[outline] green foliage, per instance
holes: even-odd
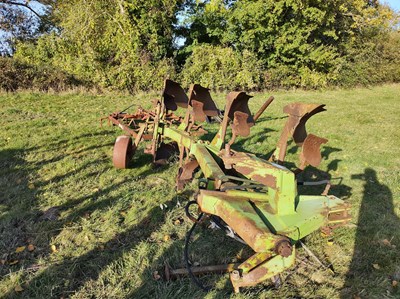
[[[274,1],[270,0],[248,0],[234,1],[212,0],[192,2],[191,13],[183,27],[187,29],[181,32],[186,38],[185,46],[180,53],[186,56],[192,67],[194,58],[190,56],[199,54],[193,52],[195,47],[205,44],[217,45],[231,48],[238,53],[250,52],[255,56],[262,67],[257,69],[262,72],[257,75],[264,78],[257,88],[289,88],[293,87],[308,88],[321,88],[331,85],[341,84],[340,80],[345,80],[339,74],[358,45],[368,42],[374,45],[386,43],[383,38],[376,39],[392,29],[394,17],[393,11],[372,1],[357,0],[349,1],[342,0],[330,1],[317,0],[313,1],[285,0]],[[221,82],[221,69],[215,69],[216,82]],[[183,70],[184,74],[198,72]],[[209,66],[205,73],[212,72]],[[374,60],[371,64],[381,63]],[[240,53],[237,58],[240,65]],[[190,78],[195,79],[195,75]]]
[[[227,89],[231,90],[238,89],[256,89],[262,86],[262,66],[253,53],[246,51],[242,53],[234,51],[233,48],[207,45],[202,44],[193,48],[193,52],[186,62],[181,73],[181,81],[183,85],[187,86],[194,82],[198,83],[204,86],[215,89]]]
[[[400,82],[400,32],[392,32],[385,37],[375,42],[370,41],[352,49],[341,67],[340,74],[337,82],[341,85],[346,86],[380,84],[386,82]]]
[[[297,67],[308,66],[319,71],[324,71],[330,68],[337,53],[336,42],[340,37],[334,27],[342,24],[335,24],[333,1],[314,1],[310,3],[301,2],[296,0],[286,1],[288,0],[276,1],[269,0],[249,1],[245,0],[236,2],[229,21],[232,42],[240,48],[247,49],[257,53],[270,68],[280,64],[293,65]]]
[[[53,0],[43,0],[21,1],[0,0],[0,31],[1,35],[0,42],[0,55],[5,56],[12,55],[15,49],[15,44],[19,41],[29,41],[35,39],[41,34],[47,33],[52,23],[51,18],[52,14],[51,7]]]
[[[53,29],[35,39],[16,39],[14,58],[21,63],[34,67],[46,67],[60,70],[80,80],[106,89],[135,91],[160,89],[165,78],[180,78],[185,85],[196,82],[215,89],[309,88],[313,89],[336,85],[349,86],[399,81],[398,68],[400,61],[397,48],[398,39],[394,28],[399,24],[399,18],[392,10],[376,1],[358,0],[315,0],[311,1],[295,0],[175,0],[171,1],[161,0],[142,1],[112,0],[93,1],[74,0],[49,2],[46,18],[53,23]],[[178,45],[175,38],[183,38],[184,44]]]
[[[285,65],[281,65],[270,69],[266,73],[265,78],[265,87],[268,89],[272,89],[283,88],[288,89],[292,88],[317,89],[328,87],[334,79],[336,75],[336,72],[328,73],[328,74],[316,71],[304,66],[298,69],[294,67],[289,66]]]
[[[210,1],[189,1],[186,8],[188,11],[182,21],[180,28],[178,28],[177,33],[185,37],[186,41],[185,42],[186,47],[194,44],[205,43],[216,45],[225,44],[225,40],[224,39],[227,27],[227,19],[228,21],[230,11],[226,0],[212,0]]]
[[[81,82],[69,74],[59,69],[52,68],[47,65],[31,65],[19,62],[18,60],[6,57],[0,57],[0,90],[11,91],[15,91],[23,89],[26,90],[30,89],[43,91],[47,91],[51,90],[56,91],[61,91],[69,89],[79,85],[89,86],[91,84]]]
[[[163,1],[159,0],[147,1],[130,1],[110,0],[89,2],[81,0],[75,0],[56,4],[55,17],[61,30],[40,37],[34,45],[20,46],[14,56],[32,64],[43,62],[62,69],[77,77],[94,83],[103,87],[114,89],[145,90],[158,88],[162,86],[163,79],[168,76],[174,76],[174,66],[169,58],[172,54],[173,25],[176,11],[179,5],[179,1]]]

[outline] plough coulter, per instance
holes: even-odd
[[[231,92],[227,95],[224,111],[220,111],[212,99],[208,89],[196,84],[192,85],[187,95],[178,83],[166,79],[162,96],[154,102],[154,107],[150,112],[141,108],[134,114],[114,113],[106,117],[110,123],[120,127],[127,134],[116,138],[113,155],[113,165],[118,168],[126,168],[141,141],[148,141],[145,152],[153,155],[153,164],[165,164],[172,153],[179,152],[179,170],[176,183],[177,189],[182,189],[184,185],[192,180],[195,172],[201,172],[198,188],[193,200],[188,203],[187,214],[195,223],[199,222],[204,214],[219,226],[232,232],[234,237],[248,245],[255,253],[244,262],[223,268],[230,273],[230,279],[236,293],[242,287],[252,286],[269,279],[275,278],[282,272],[292,267],[295,263],[296,245],[302,238],[319,229],[326,229],[347,223],[350,219],[348,205],[337,197],[328,194],[330,185],[328,181],[314,182],[301,182],[295,178],[307,165],[318,166],[321,161],[320,146],[328,140],[306,132],[306,122],[310,117],[325,110],[324,105],[293,103],[284,107],[284,111],[288,116],[276,148],[269,160],[262,159],[251,153],[236,151],[231,148],[238,136],[247,137],[260,116],[273,100],[273,96],[269,98],[254,116],[247,105],[251,96],[243,92]],[[300,149],[299,162],[296,170],[290,170],[283,165],[290,138]],[[315,184],[327,184],[324,192],[319,195],[303,195],[298,193],[298,185]],[[205,140],[205,131],[200,124],[205,121],[218,123],[219,127],[218,131],[210,140]],[[201,214],[197,217],[190,216],[188,207],[193,204],[198,205]],[[185,117],[180,117],[173,113],[180,107],[186,109]],[[187,261],[188,274],[197,281],[190,266]],[[185,248],[186,261],[188,259],[187,248]],[[187,245],[193,228],[188,234]]]

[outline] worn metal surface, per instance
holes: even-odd
[[[273,96],[270,96],[266,101],[260,108],[257,113],[256,113],[253,118],[255,122],[256,121],[257,121],[262,114],[269,106],[272,102],[273,102],[274,98]]]
[[[321,138],[312,134],[309,134],[304,140],[301,151],[300,156],[300,164],[299,169],[303,170],[308,164],[309,164],[315,167],[318,167],[322,160],[320,148],[322,144],[324,144],[328,142],[328,140],[324,138]]]
[[[192,267],[191,270],[194,275],[200,275],[214,273],[218,273],[220,274],[234,271],[234,270],[239,268],[240,263],[232,263],[230,264],[218,265],[214,265],[202,266]],[[172,279],[175,279],[180,277],[189,275],[189,274],[186,268],[174,269],[172,269],[169,265],[165,265],[164,272],[166,281],[167,280],[168,281]]]
[[[119,136],[116,140],[113,152],[113,163],[116,168],[120,168],[122,169],[127,168],[128,164],[134,153],[136,149],[137,148],[133,146],[131,137],[123,135],[124,136]]]
[[[230,278],[235,292],[238,293],[241,287],[253,286],[257,284],[267,280],[290,268],[294,265],[295,261],[295,249],[293,248],[292,252],[289,256],[285,257],[277,255],[260,263],[258,266],[246,273],[236,270],[231,273]]]
[[[218,132],[214,137],[212,141],[212,145],[221,150],[225,144],[225,139],[228,126],[229,122],[234,120],[235,116],[235,112],[239,112],[238,117],[242,118],[242,120],[236,120],[237,125],[240,122],[243,127],[244,125],[243,131],[248,132],[250,127],[254,126],[254,120],[251,114],[250,110],[248,106],[248,101],[252,96],[248,95],[244,92],[230,92],[227,96],[225,108],[224,117]],[[232,143],[228,143],[228,146],[233,143],[236,135],[234,134]],[[235,126],[237,132],[239,131],[238,125]]]
[[[205,88],[198,84],[192,84],[189,90],[189,106],[191,106],[193,110],[192,111],[194,121],[198,122],[202,122],[206,121],[206,116],[214,117],[219,115],[219,111],[216,105],[212,99],[211,95],[208,88]]]
[[[193,172],[194,174],[195,169],[199,167],[199,163],[195,158],[194,160],[190,160],[183,165],[179,171],[177,181],[177,190],[182,190],[185,184],[186,183],[190,181],[193,177]]]
[[[284,161],[286,154],[287,147],[287,143],[290,137],[292,137],[294,141],[298,146],[302,146],[308,134],[307,133],[305,125],[308,119],[314,115],[321,112],[325,111],[325,105],[297,103],[286,105],[283,110],[289,116],[287,120],[275,150],[273,154],[270,159],[270,161],[274,161],[280,163]]]
[[[164,83],[163,100],[163,102],[167,110],[171,110],[173,111],[177,110],[178,106],[183,108],[187,108],[188,106],[188,98],[185,92],[181,86],[177,83],[171,80],[167,79],[166,79]]]
[[[300,239],[321,228],[325,231],[346,223],[351,219],[349,212],[350,206],[339,198],[328,194],[330,183],[326,180],[327,187],[322,195],[303,195],[298,193],[297,184],[312,185],[316,182],[298,182],[295,175],[310,165],[317,167],[321,161],[320,147],[328,140],[306,132],[306,122],[314,115],[325,110],[324,105],[296,103],[285,106],[284,111],[288,117],[275,150],[269,161],[260,158],[253,154],[232,150],[230,146],[235,143],[237,136],[247,137],[251,135],[251,129],[264,111],[274,99],[270,97],[253,117],[248,105],[251,96],[243,92],[232,92],[227,95],[224,114],[217,133],[206,140],[199,138],[205,131],[199,123],[205,121],[209,117],[220,117],[220,112],[211,97],[209,90],[197,84],[191,86],[188,97],[178,83],[166,79],[161,98],[155,101],[155,107],[150,112],[140,109],[135,114],[115,113],[106,118],[136,139],[133,144],[129,136],[122,137],[116,141],[113,160],[116,167],[124,168],[128,165],[130,157],[140,142],[150,140],[145,152],[152,154],[154,164],[165,164],[173,153],[179,152],[180,169],[177,178],[177,187],[181,189],[186,183],[192,179],[195,171],[200,170],[199,190],[194,197],[202,212],[217,216],[231,229],[235,236],[239,237],[254,250],[255,254],[235,268],[208,267],[192,268],[192,272],[199,273],[210,270],[231,272],[230,278],[236,292],[242,287],[251,286],[273,277],[294,265],[295,257],[295,245]],[[298,169],[289,169],[283,166],[289,138],[293,138],[295,144],[301,148]],[[178,276],[188,273],[184,270],[169,270],[170,275]],[[179,107],[186,109],[184,118],[178,116]],[[231,133],[231,139],[226,141],[229,129]]]

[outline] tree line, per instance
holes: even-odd
[[[257,90],[276,88],[322,88],[330,86],[350,86],[376,84],[390,82],[400,82],[400,46],[399,15],[388,7],[375,0],[149,0],[73,0],[67,1],[47,0],[37,1],[15,0],[0,0],[0,33],[1,39],[0,88],[11,90],[20,88],[65,89],[78,85],[103,89],[136,91],[160,89],[164,78],[176,79],[185,86],[195,82],[213,89],[238,89]]]

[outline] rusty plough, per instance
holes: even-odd
[[[235,151],[231,148],[238,136],[249,137],[251,128],[273,99],[269,98],[256,114],[252,115],[248,105],[251,96],[243,92],[231,92],[227,95],[224,113],[219,110],[210,95],[209,90],[197,84],[192,85],[187,96],[180,85],[170,80],[166,80],[161,98],[154,101],[154,107],[150,112],[140,108],[135,114],[113,113],[107,117],[109,122],[120,127],[127,135],[118,137],[115,143],[113,155],[114,167],[126,169],[140,141],[149,141],[145,152],[151,154],[155,164],[165,164],[172,153],[179,152],[179,172],[177,176],[177,188],[182,189],[187,182],[191,181],[195,172],[200,170],[199,189],[194,198],[188,205],[197,204],[201,212],[198,218],[188,215],[196,223],[188,235],[186,245],[197,222],[201,221],[201,216],[205,214],[233,233],[235,237],[252,248],[255,254],[233,269],[229,268],[231,282],[236,293],[242,287],[251,286],[275,277],[295,264],[296,242],[318,229],[347,223],[350,219],[348,205],[337,197],[328,194],[330,183],[326,181],[319,182],[327,185],[322,195],[300,195],[297,190],[297,185],[316,183],[299,182],[296,177],[307,165],[318,166],[321,161],[320,146],[328,140],[307,133],[305,124],[310,117],[325,110],[323,105],[296,103],[285,106],[284,111],[288,117],[277,146],[269,161],[264,160],[251,153]],[[283,166],[289,138],[300,148],[299,163],[296,170],[292,171]],[[206,132],[199,123],[207,120],[215,120],[219,125],[219,131],[210,140],[198,137]],[[186,108],[185,117],[179,117],[173,113],[178,107]],[[194,277],[188,262],[188,274]],[[184,252],[187,259],[187,245]]]

